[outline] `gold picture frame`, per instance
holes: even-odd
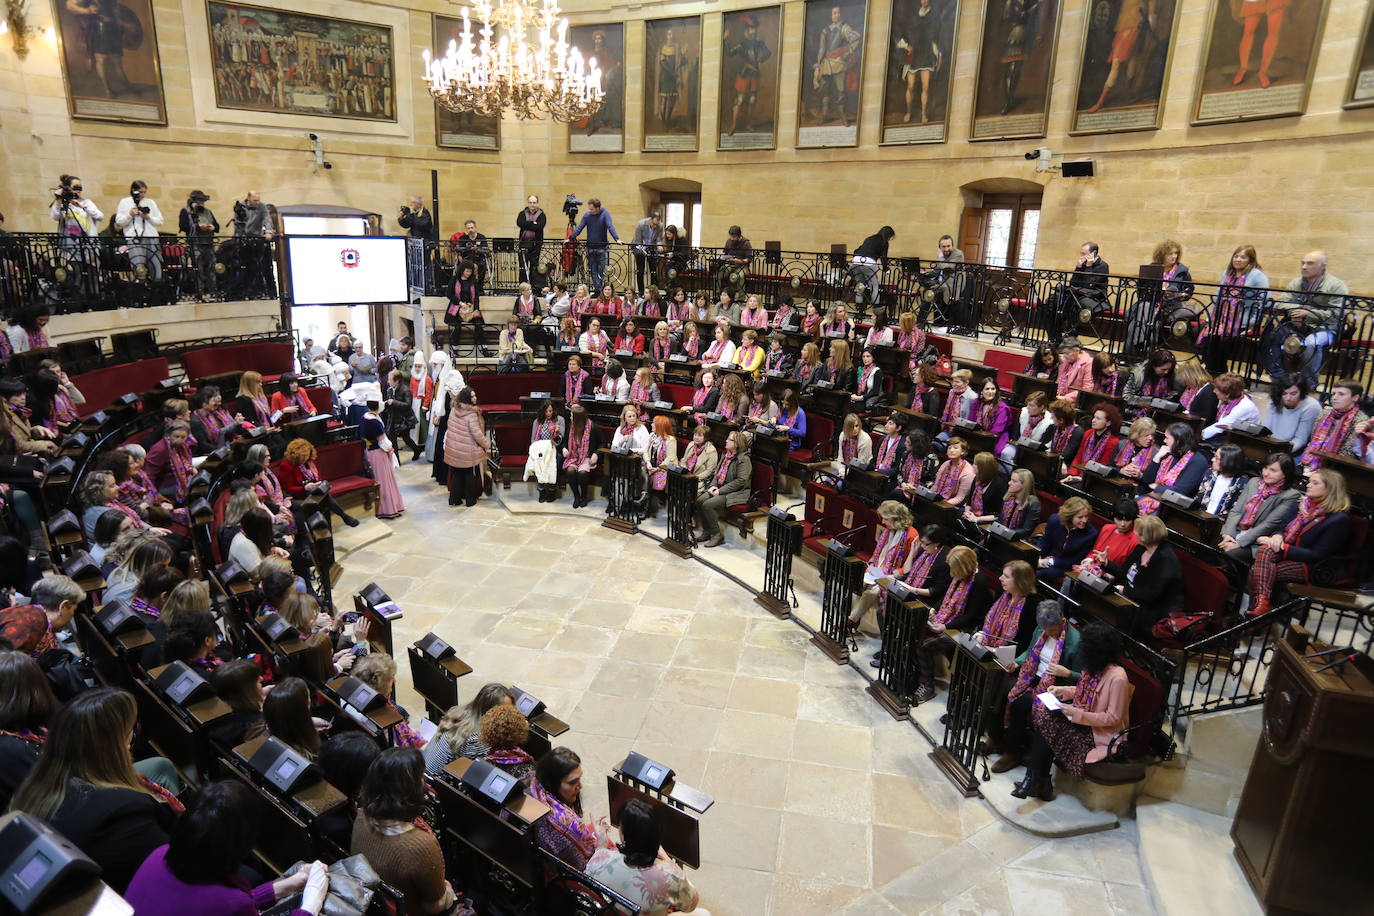
[[[1370,2],[1365,19],[1348,84],[1343,109],[1350,110],[1374,106],[1374,2]]]
[[[1011,4],[1002,0],[985,0],[970,124],[970,141],[986,141],[1041,138],[1046,135],[1062,8],[1061,0],[1021,0],[1022,6],[1032,8],[1036,16],[1019,25],[1022,30],[1018,45],[1023,49],[1028,40],[1034,43],[1037,67],[1044,72],[1032,111],[1013,112],[1021,98],[1019,92],[1028,54],[1022,54],[1014,76],[1009,68],[990,75],[1002,77],[1001,110],[995,108],[998,99],[983,73],[995,63],[1007,66],[1001,59],[1012,55],[1016,24],[1009,26],[1005,11]],[[990,54],[990,45],[995,38],[1001,41],[1001,55]],[[1047,42],[1040,39],[1048,31]],[[986,113],[990,108],[998,113]]]
[[[947,0],[952,10],[937,10],[937,4],[943,5],[944,0],[931,0],[925,5],[933,12],[922,15],[922,0],[893,0],[883,73],[883,94],[879,146],[895,146],[942,143],[948,141],[961,0]],[[936,103],[939,117],[921,121],[911,127],[911,112],[906,104],[906,94],[913,93],[912,103],[919,105],[922,64],[917,35],[919,27],[925,16],[939,17],[931,30],[937,47],[942,48],[937,65],[926,89],[927,102],[922,113],[929,114]],[[898,104],[907,109],[898,120]],[[899,40],[908,46],[904,49],[898,46]],[[905,74],[906,67],[913,67],[913,72]],[[915,83],[908,88],[908,79]]]
[[[785,13],[781,5],[723,12],[721,26],[721,62],[717,96],[717,151],[772,150],[777,148],[781,82],[781,60],[782,38]],[[726,44],[734,37],[743,38],[746,17],[752,17],[756,25],[756,39],[772,52],[759,69],[760,88],[753,103],[747,111],[744,131],[733,130],[735,116],[733,100],[740,92],[734,84],[741,68],[732,58]],[[761,112],[760,100],[768,96],[767,112]],[[769,124],[766,130],[748,129],[761,123]],[[771,82],[772,92],[768,93],[766,87]]]
[[[625,55],[625,25],[618,22],[570,26],[567,42],[579,49],[585,60],[595,57],[602,72],[603,103],[601,109],[589,117],[568,124],[568,153],[623,153],[626,110]]]
[[[804,0],[802,58],[799,69],[795,144],[798,149],[857,147],[862,120],[863,101],[862,97],[863,69],[867,36],[868,0]],[[848,59],[836,56],[837,65],[831,73],[821,74],[817,66],[823,34],[833,24],[848,28],[852,33],[854,19],[858,19],[857,42],[851,42],[852,51]],[[841,127],[831,126],[830,110],[839,101]],[[839,23],[830,23],[831,10],[838,7],[841,12]],[[816,106],[821,106],[821,114],[815,114]],[[852,119],[847,116],[850,109],[855,113]],[[843,40],[850,33],[842,32],[840,36]]]
[[[167,126],[167,108],[160,66],[160,54],[151,0],[111,0],[115,14],[104,19],[113,19],[119,53],[101,53],[93,49],[102,42],[112,52],[111,35],[97,33],[96,21],[101,15],[95,0],[86,0],[87,14],[72,8],[76,4],[60,1],[55,4],[54,23],[69,113],[73,119],[159,126]]]
[[[1280,11],[1286,19],[1296,19],[1298,11],[1316,6],[1316,14],[1295,22],[1288,22],[1280,32],[1280,46],[1272,55],[1281,68],[1273,77],[1265,75],[1261,83],[1261,70],[1254,69],[1263,59],[1262,47],[1267,27],[1259,13],[1248,62],[1242,68],[1238,53],[1246,26],[1237,14],[1242,0],[1212,0],[1201,60],[1195,83],[1190,125],[1202,126],[1297,116],[1305,114],[1329,3],[1325,0],[1295,0]],[[1305,59],[1297,61],[1304,70],[1300,79],[1284,79],[1282,73],[1290,73],[1291,53],[1304,45],[1306,49]],[[1304,31],[1297,31],[1300,22]]]
[[[1080,136],[1158,130],[1162,125],[1164,103],[1167,98],[1178,28],[1180,0],[1160,0],[1161,4],[1170,6],[1167,39],[1159,43],[1159,28],[1150,28],[1148,22],[1138,22],[1134,33],[1123,32],[1125,11],[1138,8],[1122,2],[1105,41],[1094,33],[1096,3],[1091,3],[1084,25],[1069,135]],[[1131,64],[1138,54],[1143,59],[1139,65],[1145,72],[1135,78],[1138,94],[1133,104],[1109,107],[1104,104],[1123,79],[1129,84],[1132,80]],[[1117,69],[1117,83],[1107,85],[1112,78],[1111,69],[1120,44],[1128,40],[1136,42],[1130,57]],[[1102,87],[1095,103],[1085,97],[1085,89],[1090,95],[1094,86]],[[1090,56],[1090,52],[1105,52],[1106,61]],[[1091,73],[1094,81],[1087,83],[1093,63],[1099,64]],[[1148,44],[1153,37],[1155,44],[1152,48]]]
[[[703,24],[701,15],[645,20],[644,25],[644,54],[641,85],[641,152],[697,152],[699,147],[701,105]],[[671,35],[671,46],[666,42]]]
[[[499,152],[501,148],[501,116],[485,116],[450,111],[436,101],[433,102],[435,122],[435,145],[441,149],[448,149]],[[432,55],[437,59],[445,55],[452,32],[461,30],[461,18],[436,14],[431,14]],[[445,135],[454,138],[446,142]]]

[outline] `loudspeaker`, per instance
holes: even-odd
[[[59,888],[69,891],[83,879],[91,879],[100,874],[100,867],[72,843],[39,819],[25,813],[14,813],[0,831],[0,895],[15,912],[24,914],[40,912],[39,905],[50,892]]]
[[[283,793],[290,794],[299,788],[318,779],[318,771],[308,759],[276,738],[269,738],[253,755],[247,763],[260,776]]]
[[[528,719],[538,715],[546,709],[545,704],[537,698],[517,687],[512,686],[510,690],[514,700],[514,704],[518,711]]]
[[[672,769],[631,750],[619,768],[620,773],[649,786],[657,791],[675,775]]]
[[[275,612],[270,612],[257,619],[258,624],[268,638],[274,642],[286,642],[300,639],[300,633],[294,626]]]
[[[1095,176],[1095,165],[1093,160],[1082,160],[1080,161],[1064,161],[1061,165],[1061,176],[1067,178],[1091,178]]]
[[[436,661],[455,656],[456,652],[451,645],[447,643],[431,631],[414,644],[417,648],[427,656]]]
[[[348,676],[336,690],[340,697],[351,706],[362,713],[366,713],[385,705],[388,700],[374,689],[356,677]]]
[[[112,636],[146,629],[146,625],[141,616],[126,605],[121,601],[116,600],[108,603],[99,608],[95,615],[95,621],[101,632],[108,636]]]
[[[511,796],[523,792],[523,787],[515,777],[483,760],[474,760],[463,774],[460,780],[467,786],[475,790],[483,800],[487,800],[498,806],[503,805]]]
[[[195,669],[183,662],[178,661],[168,665],[155,681],[155,685],[174,705],[183,706],[216,696],[215,690]]]

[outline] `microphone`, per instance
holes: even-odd
[[[785,507],[784,510],[789,512],[793,509],[805,506],[805,500],[793,504]]]
[[[868,528],[868,525],[864,525],[842,532],[840,532],[833,536],[833,539],[839,540],[843,538],[851,537]]]

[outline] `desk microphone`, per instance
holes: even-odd
[[[850,537],[868,528],[868,525],[863,525],[837,534],[832,537],[838,540],[843,538]]]
[[[784,511],[790,512],[791,510],[796,508],[805,506],[806,502],[804,500],[785,507]]]

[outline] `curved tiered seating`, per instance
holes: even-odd
[[[95,413],[108,405],[113,398],[128,393],[137,394],[152,390],[157,384],[170,376],[169,361],[162,356],[118,365],[107,366],[77,375],[72,375],[71,380],[86,398],[86,403],[77,408],[79,415],[85,417]]]
[[[290,340],[270,340],[253,342],[222,344],[184,352],[181,358],[186,377],[198,385],[204,379],[227,374],[252,370],[262,374],[265,382],[270,382],[295,369],[295,347]]]

